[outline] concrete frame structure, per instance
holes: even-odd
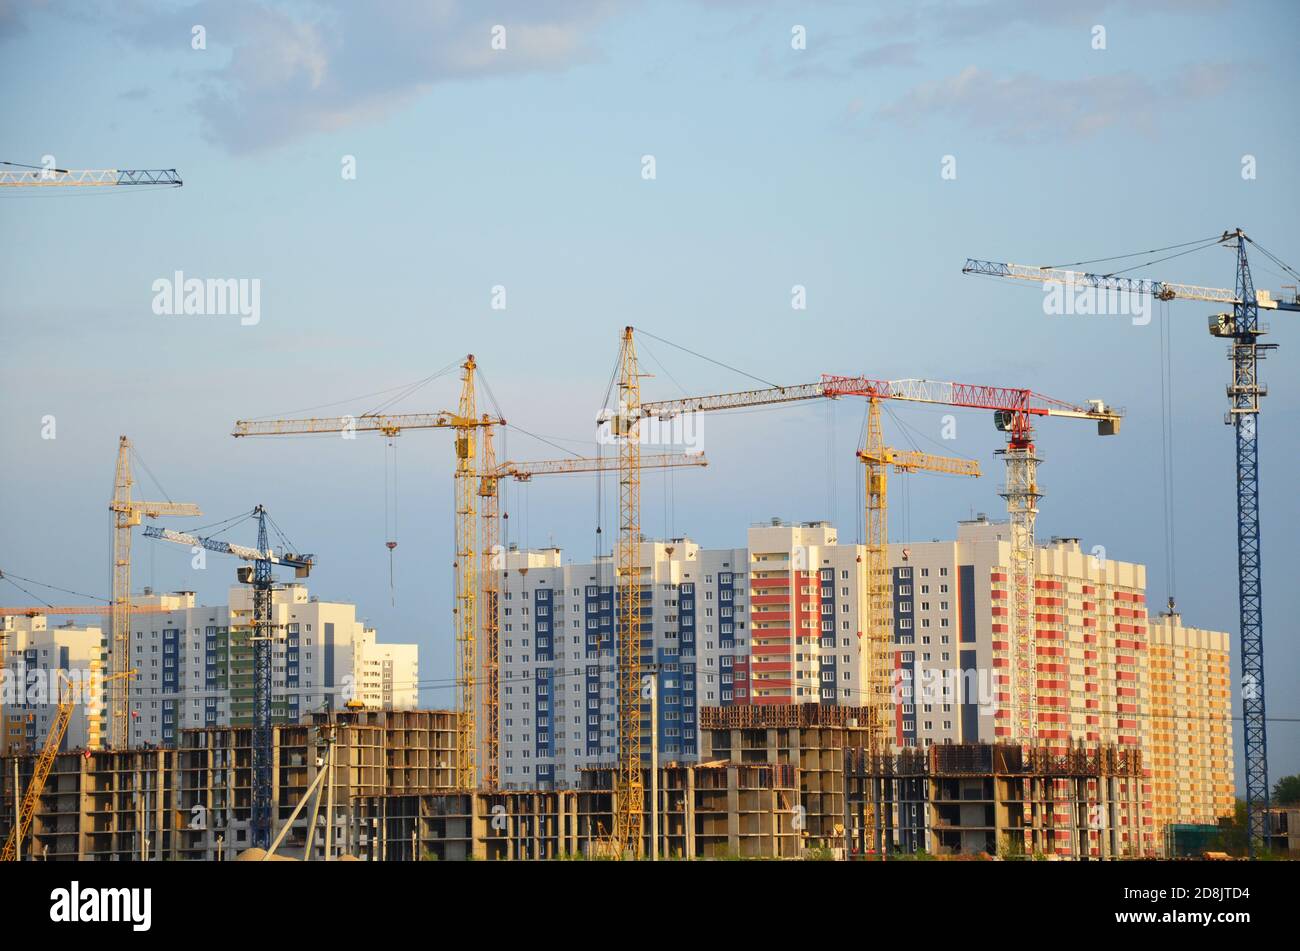
[[[873,830],[863,824],[867,813],[882,816],[887,851],[924,852],[935,855],[986,854],[990,856],[1112,859],[1145,857],[1154,854],[1148,836],[1149,809],[1142,797],[1143,773],[1140,751],[1116,746],[1076,747],[1062,755],[1046,749],[1025,751],[1019,746],[992,744],[945,744],[881,755],[857,748],[844,750],[846,847],[851,856],[865,856],[872,850]]]
[[[528,860],[590,857],[612,828],[614,798],[612,769],[586,770],[581,790],[516,790],[440,793],[417,796],[362,797],[356,806],[362,826],[384,830],[367,856],[370,860],[409,861],[413,855],[440,860]],[[792,858],[799,856],[800,838],[797,828],[798,771],[794,767],[718,763],[693,766],[668,766],[660,769],[659,855],[665,859]],[[642,854],[650,854],[649,826],[646,822]],[[648,779],[646,813],[650,814]]]
[[[711,707],[701,710],[701,725],[707,750],[713,759],[745,764],[766,763],[797,767],[800,819],[797,825],[801,850],[816,848],[842,849],[844,805],[843,750],[867,744],[867,709],[860,707],[832,706],[808,703],[795,706],[763,706]]]
[[[25,853],[56,859],[117,860],[140,857],[142,848],[150,859],[229,860],[248,845],[251,804],[252,727],[183,729],[179,747],[60,754],[44,789]],[[309,722],[274,726],[273,815],[277,834],[323,765],[326,742],[321,727],[333,726],[335,766],[335,854],[356,853],[366,849],[374,832],[357,821],[353,803],[365,796],[425,794],[454,788],[456,713],[449,711],[352,711],[313,715]],[[13,756],[2,760],[0,836],[7,836],[13,820]],[[309,812],[301,812],[280,853],[300,858],[305,843]],[[20,788],[26,789],[36,757],[19,756]],[[323,858],[323,839],[317,835],[315,857]]]

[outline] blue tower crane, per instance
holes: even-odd
[[[1279,297],[1255,288],[1247,255],[1248,243],[1289,274],[1300,279],[1300,274],[1237,228],[1215,238],[1154,250],[1163,251],[1197,245],[1181,255],[1215,245],[1236,248],[1236,277],[1234,290],[1082,272],[1064,269],[968,259],[962,273],[1040,282],[1070,289],[1091,288],[1098,291],[1146,295],[1161,301],[1180,299],[1232,304],[1232,312],[1211,315],[1208,328],[1212,336],[1229,339],[1232,380],[1227,389],[1229,409],[1224,422],[1235,427],[1235,442],[1241,680],[1248,846],[1252,859],[1269,840],[1269,795],[1264,684],[1258,457],[1258,419],[1261,399],[1268,391],[1258,378],[1258,362],[1277,345],[1260,343],[1259,310],[1300,311],[1300,293],[1294,288]]]
[[[270,545],[267,525],[269,516],[263,505],[258,505],[250,515],[258,522],[257,548],[251,548],[217,539],[150,526],[145,527],[144,536],[230,555],[253,563],[236,570],[240,583],[251,583],[253,591],[253,616],[252,635],[254,680],[253,727],[253,788],[250,843],[253,847],[270,848],[272,813],[272,762],[273,752],[271,702],[274,631],[273,604],[274,579],[272,566],[279,565],[295,568],[295,577],[307,577],[314,562],[313,556],[275,549]]]

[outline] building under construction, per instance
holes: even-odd
[[[1143,842],[1151,821],[1150,807],[1143,798],[1141,752],[1113,746],[1075,747],[1064,753],[1013,745],[949,744],[879,755],[860,748],[844,750],[846,840],[850,856],[863,856],[884,850],[937,855],[982,854],[1002,856],[1106,859],[1143,857]]]
[[[797,705],[752,705],[703,708],[700,720],[704,750],[713,760],[729,760],[742,764],[762,763],[796,767],[799,819],[797,823],[801,848],[842,848],[844,839],[844,750],[867,744],[867,709],[863,707],[808,703]]]
[[[228,859],[249,846],[252,799],[252,727],[182,729],[178,747],[59,753],[41,794],[29,834],[22,845],[24,854],[45,859],[94,860]],[[428,710],[315,713],[308,721],[274,727],[273,787],[274,825],[279,832],[326,763],[327,746],[333,746],[333,839],[338,853],[359,854],[368,847],[371,833],[356,818],[353,804],[364,797],[427,793],[454,788],[456,713]],[[15,762],[20,789],[28,786],[36,756],[5,757],[0,838],[7,837],[13,821]],[[279,851],[301,856],[310,820],[305,810],[296,819]],[[317,857],[324,857],[320,836],[315,839]]]
[[[373,846],[364,856],[374,860],[531,860],[598,856],[614,825],[617,794],[613,769],[584,770],[582,788],[567,790],[507,790],[362,797],[356,805],[359,827],[376,831]],[[791,766],[718,762],[693,766],[675,765],[660,767],[658,780],[657,855],[665,859],[796,858],[800,855],[799,770]],[[640,855],[652,855],[651,781],[645,780],[645,823]]]

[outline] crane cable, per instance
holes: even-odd
[[[1174,468],[1173,383],[1172,340],[1169,303],[1163,300],[1160,304],[1161,415],[1163,512],[1168,604],[1171,612],[1174,608],[1176,593],[1176,545],[1174,516]]]
[[[386,547],[389,555],[390,585],[390,604],[395,607],[394,552],[398,544],[396,538],[397,504],[397,445],[395,436],[388,436],[385,449],[384,494]],[[390,479],[391,481],[391,507],[390,504]]]

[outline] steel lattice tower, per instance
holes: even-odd
[[[1267,843],[1269,828],[1269,793],[1265,713],[1258,468],[1258,424],[1259,400],[1267,391],[1258,381],[1258,363],[1274,345],[1259,344],[1260,330],[1255,290],[1247,257],[1245,236],[1239,229],[1236,233],[1237,247],[1236,298],[1230,357],[1234,377],[1228,389],[1230,411],[1225,421],[1235,427],[1237,492],[1239,599],[1243,721],[1248,843],[1251,856]]]
[[[257,848],[270,848],[272,801],[272,686],[273,636],[272,596],[273,588],[272,563],[270,557],[259,557],[254,561],[252,637],[254,676],[253,768],[253,804],[251,828],[251,845]],[[267,530],[265,509],[260,504],[255,511],[258,519],[258,535],[257,546],[259,553],[269,556],[271,550]]]

